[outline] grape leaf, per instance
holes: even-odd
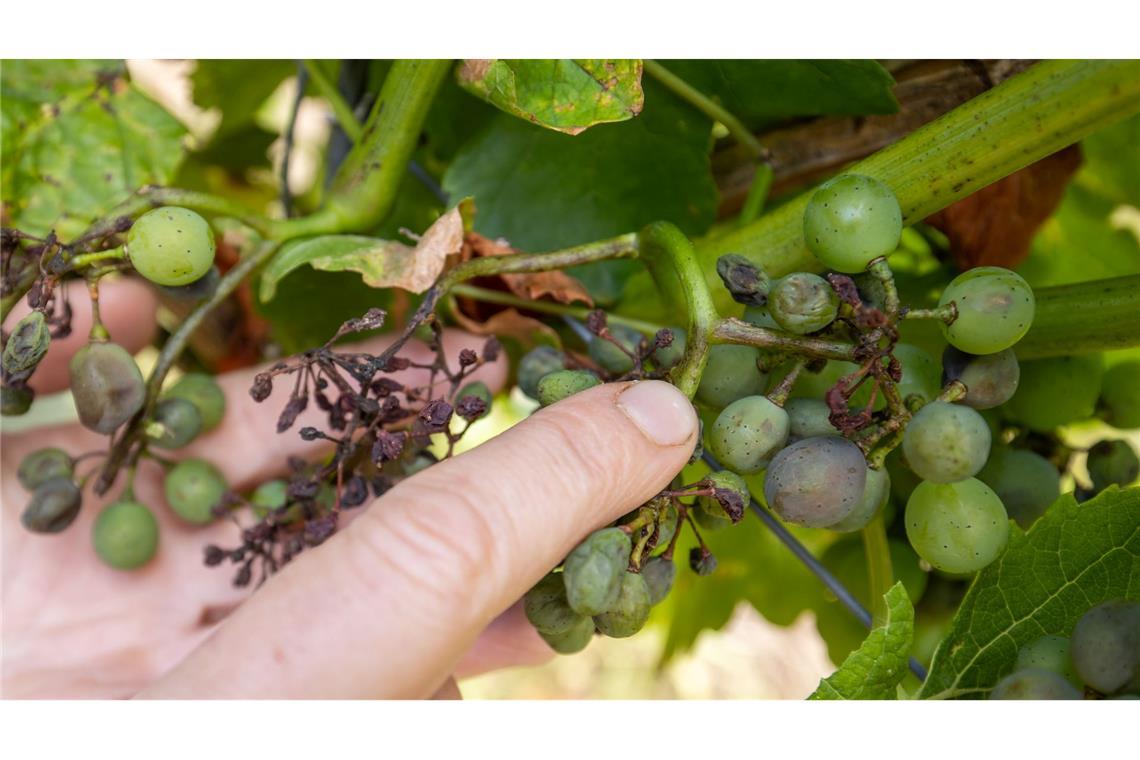
[[[508,113],[544,127],[574,136],[597,124],[627,120],[639,114],[644,104],[644,94],[641,87],[642,65],[640,60],[574,59],[538,59],[518,60],[496,59],[469,59],[458,66],[457,77],[460,85]]]
[[[898,104],[892,93],[894,81],[890,74],[874,60],[673,60],[660,62],[670,71],[715,100],[753,129],[798,116],[886,114],[897,112]]]
[[[1140,599],[1140,488],[1110,489],[1079,506],[1071,494],[1062,495],[1025,534],[1014,528],[1007,549],[999,559],[979,573],[958,610],[950,632],[935,653],[930,673],[919,695],[924,698],[984,698],[999,679],[1011,671],[1020,646],[1044,635],[1068,636],[1079,617],[1096,604],[1116,598]]]
[[[170,182],[182,158],[184,127],[171,115],[127,81],[120,62],[60,61],[5,61],[0,79],[0,111],[3,124],[3,195],[12,224],[31,234],[45,234],[52,229],[65,241],[79,234],[95,219],[143,185]]]
[[[261,277],[259,295],[262,301],[273,300],[278,280],[306,263],[315,269],[328,272],[353,271],[361,274],[365,283],[374,288],[396,287],[420,294],[433,284],[441,272],[448,256],[458,254],[462,247],[464,228],[461,206],[456,206],[438,219],[422,236],[414,247],[401,242],[358,235],[323,235],[287,244],[267,265]]]
[[[646,83],[646,107],[638,118],[615,124],[599,125],[577,136],[556,133],[501,113],[479,134],[464,145],[444,176],[444,187],[452,197],[473,196],[480,211],[475,230],[490,237],[504,237],[521,250],[542,251],[583,243],[635,230],[654,220],[670,220],[690,235],[703,232],[714,220],[717,195],[710,168],[711,121],[653,82]],[[628,276],[642,267],[635,262],[621,261],[575,268],[568,272],[582,281],[596,301],[603,305],[616,301]]]
[[[809,700],[895,699],[896,688],[908,671],[907,662],[914,631],[914,611],[905,587],[898,581],[884,597],[887,604],[887,617],[885,622],[872,630],[859,649],[849,655],[837,671],[822,681]]]

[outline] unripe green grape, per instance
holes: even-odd
[[[1027,529],[1060,497],[1060,474],[1055,466],[1042,456],[1028,450],[999,447],[993,450],[984,468],[978,473],[977,478],[993,489],[1001,500],[1010,518],[1014,519],[1021,528]]]
[[[943,334],[951,345],[967,353],[983,355],[995,353],[1011,347],[1023,337],[1032,324],[1035,311],[1035,299],[1032,289],[1024,279],[1010,270],[998,267],[978,267],[959,274],[945,289],[939,302],[940,308],[953,302],[958,315],[952,324],[941,323]]]
[[[1039,669],[1053,672],[1061,676],[1079,690],[1084,687],[1073,665],[1071,657],[1071,641],[1067,638],[1048,634],[1025,645],[1019,650],[1015,666],[1016,671],[1028,669]]]
[[[555,634],[549,634],[539,631],[540,637],[556,652],[564,655],[573,654],[585,649],[592,639],[595,633],[595,623],[590,617],[584,617],[567,631]]]
[[[184,398],[168,398],[160,401],[155,407],[154,422],[162,426],[162,433],[151,438],[151,445],[165,449],[176,449],[183,448],[196,438],[203,428],[202,416],[194,403]]]
[[[1107,440],[1096,443],[1088,452],[1087,468],[1094,490],[1101,491],[1112,485],[1125,487],[1134,483],[1140,475],[1140,460],[1127,441],[1119,440]]]
[[[831,324],[837,316],[839,301],[837,294],[827,281],[815,274],[798,272],[777,280],[769,294],[767,308],[770,315],[782,329],[798,334],[807,334],[821,330]]]
[[[699,501],[696,509],[690,509],[688,513],[696,523],[700,529],[711,532],[720,530],[724,528],[732,526],[732,521],[728,517],[712,513],[700,507]]]
[[[853,511],[841,520],[827,527],[831,530],[839,532],[850,532],[861,530],[873,519],[875,515],[886,503],[890,495],[890,477],[885,468],[876,469],[868,468],[863,494],[858,504]]]
[[[1101,397],[1106,413],[1106,421],[1115,428],[1128,430],[1140,428],[1140,360],[1132,360],[1113,365],[1104,373],[1101,393]]]
[[[273,479],[262,483],[255,489],[250,498],[254,514],[261,519],[270,512],[284,507],[288,500],[288,482],[281,479]]]
[[[96,553],[105,564],[118,570],[129,570],[138,568],[148,563],[157,551],[159,532],[157,520],[149,508],[135,501],[121,500],[108,505],[97,517],[93,526],[93,543]]]
[[[676,574],[676,566],[673,561],[662,556],[655,556],[646,561],[641,568],[641,574],[645,581],[649,592],[649,597],[651,606],[657,605],[667,596],[673,585]]]
[[[59,532],[68,527],[79,513],[82,499],[81,489],[67,477],[55,476],[41,483],[34,489],[32,497],[21,516],[21,521],[25,528],[33,532],[50,534]]]
[[[27,413],[36,397],[34,391],[26,387],[18,387],[3,385],[0,389],[0,416],[19,416]]]
[[[647,622],[651,606],[651,595],[645,579],[639,574],[626,571],[621,577],[619,591],[616,600],[603,612],[594,616],[594,624],[599,632],[612,638],[622,638],[631,636],[639,631]]]
[[[604,612],[616,603],[632,549],[631,538],[619,528],[606,528],[595,532],[576,547],[566,559],[562,576],[565,583],[568,603],[579,614],[591,616]]]
[[[634,366],[633,358],[612,342],[595,336],[588,345],[588,355],[601,367],[611,373],[619,375],[631,371]],[[631,353],[636,354],[643,337],[639,331],[621,324],[612,324],[608,329],[613,339]]]
[[[928,481],[939,483],[950,483],[972,477],[982,469],[989,455],[991,440],[990,429],[979,413],[971,408],[936,401],[923,406],[911,419],[904,432],[903,449],[907,462],[917,475]]]
[[[1093,417],[1103,378],[1103,360],[1099,353],[1032,360],[1021,362],[1021,375],[1017,390],[1002,408],[1009,419],[1034,431],[1049,432],[1060,426]]]
[[[575,394],[601,384],[600,379],[591,372],[583,370],[560,370],[548,374],[539,381],[537,392],[539,401],[542,406],[548,406]]]
[[[786,402],[784,408],[788,416],[789,428],[788,442],[794,442],[808,438],[821,436],[838,435],[838,431],[830,422],[830,409],[824,401],[814,398],[792,398]]]
[[[1140,673],[1140,602],[1112,601],[1095,606],[1083,615],[1074,627],[1071,639],[1071,649],[1074,668],[1084,682],[1101,693],[1111,694],[1130,686],[1136,686]]]
[[[145,384],[141,373],[133,358],[125,349],[114,343],[99,342],[86,345],[79,349],[69,362],[70,387],[80,421],[85,427],[103,434],[109,434],[136,414],[142,407],[145,400]]]
[[[946,384],[958,380],[966,387],[966,395],[957,401],[976,409],[989,409],[1005,403],[1016,393],[1020,380],[1020,366],[1012,349],[1007,349],[987,355],[972,355],[950,346],[945,349],[942,359],[943,370],[942,382]]]
[[[769,310],[766,306],[752,306],[746,308],[743,313],[742,320],[759,327],[778,330],[782,329],[772,316]]]
[[[683,357],[686,345],[686,334],[684,330],[677,328],[670,328],[673,338],[672,343],[667,347],[654,349],[650,356],[658,369],[669,369],[679,363]]]
[[[904,518],[908,540],[921,557],[936,569],[953,574],[972,573],[988,565],[1000,555],[1008,541],[1009,531],[1008,516],[998,496],[980,480],[971,478],[952,483],[942,484],[925,481],[915,488],[908,501]]]
[[[1024,669],[1013,673],[999,681],[989,695],[990,700],[1076,700],[1082,697],[1079,691],[1058,674],[1044,669]]]
[[[807,438],[778,452],[768,467],[764,484],[765,498],[770,508],[785,521],[807,527],[824,527],[838,523],[850,515],[860,505],[864,492],[868,469],[864,456],[856,445],[839,436]]]
[[[892,354],[899,362],[902,372],[900,381],[896,385],[899,395],[904,401],[910,396],[915,395],[926,401],[932,401],[937,397],[942,387],[941,370],[937,361],[928,352],[912,344],[899,343],[892,349]]]
[[[751,494],[747,484],[741,476],[729,470],[722,470],[708,473],[706,479],[711,482],[713,488],[727,490],[737,494],[746,509],[751,499]],[[700,496],[697,500],[698,511],[702,511],[715,517],[731,520],[724,508],[714,496]]]
[[[0,360],[6,373],[17,374],[35,368],[47,353],[50,343],[50,331],[44,314],[39,311],[32,311],[17,322],[9,336]]]
[[[194,211],[179,207],[170,206],[155,209],[144,214],[135,221],[128,233],[126,249],[132,265],[139,274],[154,283],[165,286],[180,286],[192,283],[206,275],[214,263],[215,245],[213,232],[206,220]]]
[[[761,354],[757,348],[744,345],[714,345],[710,350],[705,370],[701,378],[696,395],[698,401],[715,408],[722,408],[742,397],[760,395],[764,392],[767,381],[767,374],[761,371],[758,364]]]
[[[725,467],[738,473],[749,474],[758,472],[765,467],[772,456],[786,444],[789,430],[788,416],[785,410],[764,396],[756,395],[739,399],[726,406],[717,417],[708,434],[708,446],[710,451]]]
[[[34,451],[26,456],[21,462],[17,470],[17,479],[26,490],[32,491],[47,481],[54,478],[61,478],[70,479],[74,469],[74,461],[66,452],[58,448],[50,447]]]
[[[542,378],[551,373],[564,369],[565,355],[553,347],[547,346],[538,346],[527,353],[520,360],[517,372],[517,385],[528,397],[538,400],[538,383]]]
[[[197,408],[201,417],[203,431],[211,431],[223,420],[226,408],[225,395],[217,381],[210,375],[202,373],[187,373],[162,394],[164,398],[183,398],[193,403]]]
[[[227,490],[227,485],[220,471],[210,463],[200,459],[186,459],[179,463],[167,473],[164,482],[164,490],[167,501],[174,512],[189,523],[201,525],[211,522],[214,518],[213,507],[218,504]]]
[[[535,629],[544,634],[560,634],[565,633],[581,623],[585,617],[574,611],[568,604],[565,583],[561,574],[550,573],[541,580],[524,595],[523,604],[526,617]]]
[[[850,274],[861,272],[876,258],[888,255],[897,248],[902,230],[902,214],[897,200],[891,189],[878,180],[860,175],[851,174],[838,177],[822,185],[811,197],[804,215],[804,238],[808,248],[827,268]]]
[[[456,404],[462,399],[469,396],[481,399],[485,405],[485,410],[478,418],[486,417],[490,413],[493,400],[493,396],[488,386],[481,381],[473,381],[460,388],[455,397]]]

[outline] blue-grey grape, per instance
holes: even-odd
[[[1048,670],[1031,668],[1017,671],[999,681],[990,694],[990,700],[1075,700],[1081,698],[1081,693],[1061,676]]]
[[[765,477],[764,494],[769,507],[785,521],[808,527],[826,527],[844,520],[861,504],[868,471],[866,460],[858,447],[846,439],[837,436],[805,439],[789,446],[778,453],[769,466]]]
[[[1074,627],[1071,638],[1072,659],[1076,672],[1086,684],[1104,694],[1111,694],[1129,687],[1130,691],[1140,687],[1140,603],[1120,600],[1108,602],[1095,606],[1083,615]]]
[[[1012,349],[1007,349],[992,354],[982,355],[968,354],[950,346],[945,349],[942,357],[943,369],[942,382],[947,383],[958,380],[966,387],[966,393],[959,402],[976,409],[989,409],[1005,403],[1013,396],[1018,387],[1020,379],[1020,366]]]
[[[1060,474],[1055,466],[1042,456],[1028,450],[997,447],[991,453],[987,464],[977,475],[978,479],[990,486],[1000,498],[1008,513],[1023,529],[1028,529],[1060,495]]]

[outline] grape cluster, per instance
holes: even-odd
[[[1140,603],[1115,599],[1092,607],[1077,622],[1068,636],[1047,635],[1026,643],[1018,652],[1013,672],[999,681],[990,694],[990,699],[1079,699],[1086,695],[1101,698],[1137,698],[1140,694]]]

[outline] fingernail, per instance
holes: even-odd
[[[688,442],[694,433],[697,423],[696,413],[690,401],[672,385],[663,381],[648,380],[637,382],[620,394],[617,400],[618,406],[651,442],[661,446],[674,446]]]

